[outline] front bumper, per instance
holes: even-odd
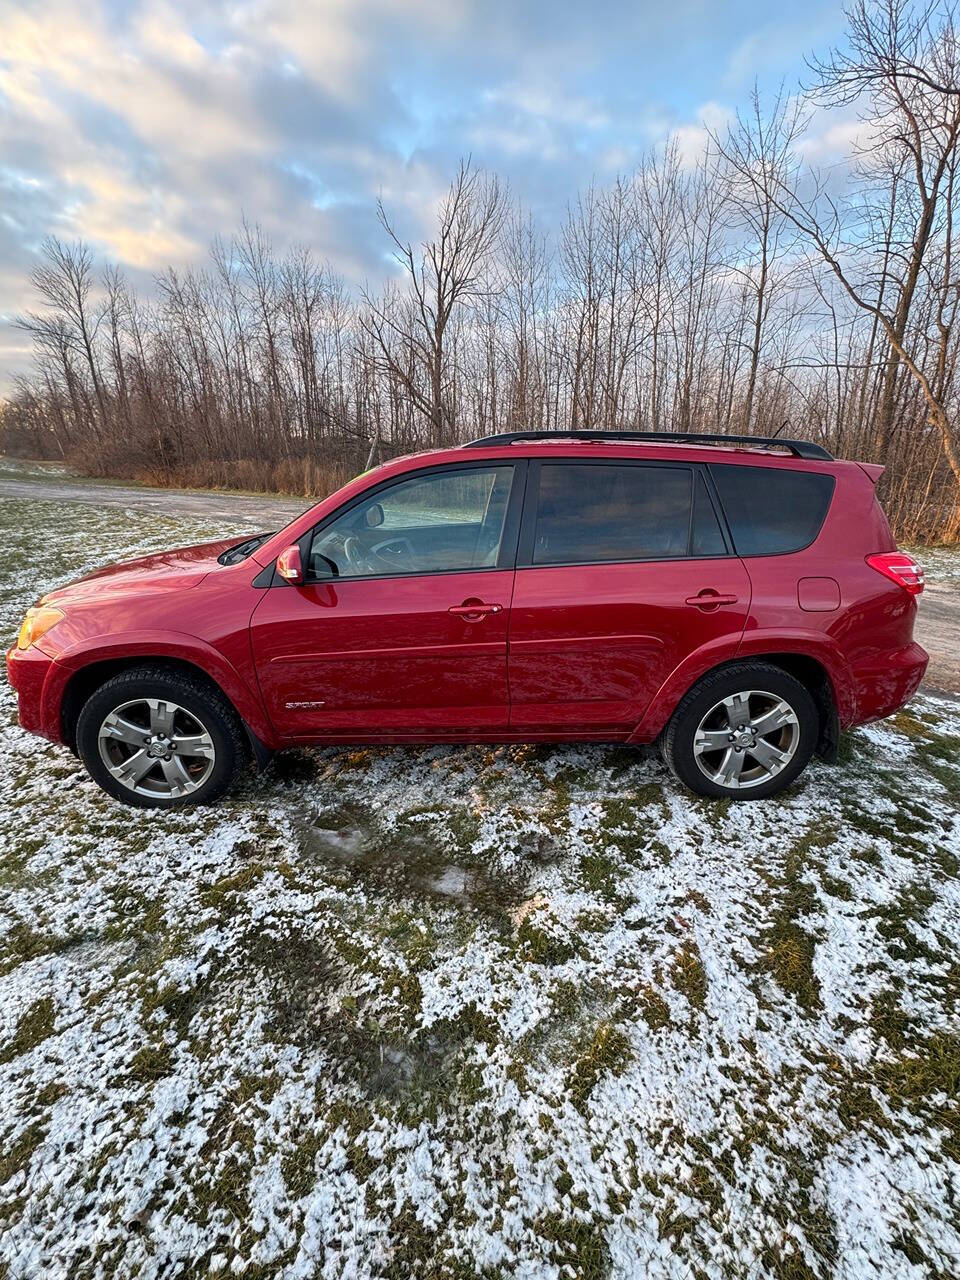
[[[13,647],[6,653],[6,665],[8,680],[18,695],[18,715],[20,724],[25,730],[39,734],[55,742],[62,742],[63,738],[59,712],[63,690],[70,673],[51,657],[34,645],[24,650]]]
[[[929,656],[919,644],[913,643],[902,649],[885,654],[869,667],[858,667],[853,673],[857,713],[855,723],[862,724],[889,716],[901,708],[915,693],[927,668]]]

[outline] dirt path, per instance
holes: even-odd
[[[249,495],[113,485],[78,480],[40,479],[10,479],[5,477],[0,480],[0,501],[5,497],[63,502],[75,502],[131,507],[141,510],[156,510],[166,515],[241,517],[255,519],[263,517],[265,529],[278,528],[305,510],[310,504],[309,499],[286,499],[268,495]]]
[[[935,581],[928,584],[920,600],[919,616],[916,628],[916,639],[930,653],[930,663],[924,684],[928,689],[960,695],[960,578]]]
[[[4,497],[109,505],[159,511],[166,515],[243,517],[262,520],[265,529],[278,528],[309,506],[308,499],[283,499],[268,495],[240,495],[114,485],[59,478],[15,479],[4,477],[0,479],[0,501]],[[921,600],[916,636],[931,657],[925,685],[932,690],[960,695],[960,580],[960,575],[930,582]]]

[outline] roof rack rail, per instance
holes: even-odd
[[[526,431],[502,433],[468,441],[463,448],[476,448],[529,441],[559,441],[572,439],[583,441],[610,441],[623,440],[652,443],[727,444],[764,449],[775,447],[785,449],[796,457],[809,460],[833,460],[833,455],[820,445],[812,442],[785,438],[703,433],[576,430],[562,431]]]

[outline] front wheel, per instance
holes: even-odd
[[[242,732],[234,711],[219,692],[187,674],[158,667],[143,666],[125,671],[105,682],[84,704],[77,722],[77,750],[91,777],[107,792],[126,803],[140,807],[173,808],[212,801],[227,789],[243,762]]]
[[[705,677],[683,697],[662,737],[662,755],[675,776],[694,792],[703,796],[748,799],[768,797],[788,787],[807,765],[815,749],[819,733],[819,715],[811,694],[799,681],[775,665],[759,661],[740,663]]]

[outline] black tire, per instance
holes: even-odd
[[[661,738],[661,753],[666,763],[678,780],[697,794],[709,797],[748,800],[764,798],[781,792],[795,780],[807,765],[815,750],[820,728],[818,711],[812,696],[803,684],[774,664],[758,660],[740,662],[705,676],[681,700]],[[740,786],[725,786],[708,777],[698,763],[694,748],[694,740],[703,719],[722,699],[738,693],[757,690],[767,692],[786,702],[797,718],[799,737],[789,762],[775,775],[755,784],[746,783]]]
[[[125,803],[138,807],[172,809],[213,802],[228,789],[245,762],[242,726],[236,713],[225,697],[214,687],[187,673],[156,665],[145,664],[122,672],[108,680],[91,695],[81,709],[77,724],[76,739],[78,753],[90,776],[106,792]],[[145,794],[134,790],[112,774],[101,754],[99,736],[105,718],[119,708],[149,697],[174,703],[196,721],[212,741],[214,752],[212,767],[201,783],[187,793],[180,795]]]

